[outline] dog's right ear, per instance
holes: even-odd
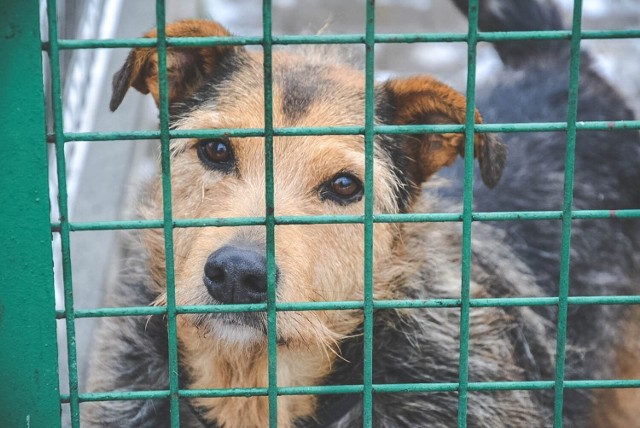
[[[169,105],[187,99],[199,89],[207,79],[214,75],[221,61],[229,53],[244,49],[240,47],[228,46],[207,46],[203,47],[171,47],[167,49],[167,68]],[[133,87],[143,94],[151,93],[157,105],[159,105],[159,93],[157,49],[153,48],[136,48],[130,52],[124,64],[119,71],[114,74],[113,81],[113,92],[110,104],[111,111],[115,111],[121,103],[129,87]],[[194,37],[229,36],[230,34],[225,28],[215,22],[203,20],[185,20],[166,25],[166,37]],[[155,29],[143,35],[148,38],[154,38],[157,34]]]
[[[383,85],[391,110],[391,124],[399,125],[422,124],[465,124],[466,102],[464,96],[445,84],[429,76],[415,76],[403,79],[390,80]],[[451,165],[458,156],[464,156],[465,142],[464,134],[455,133],[414,135],[408,140],[404,150],[410,164],[406,172],[414,184],[418,187],[444,166]],[[506,157],[506,148],[494,134],[479,133],[474,136],[474,156],[478,159],[481,176],[485,184],[491,188],[497,184],[501,176]],[[480,113],[475,110],[475,123],[483,123]]]

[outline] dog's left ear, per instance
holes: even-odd
[[[170,108],[175,103],[189,98],[210,78],[218,71],[222,62],[233,52],[240,52],[244,48],[233,46],[203,46],[201,47],[168,47],[167,52],[167,58],[168,96]],[[157,48],[136,48],[131,51],[122,67],[113,77],[113,92],[110,104],[111,111],[115,111],[123,100],[126,93],[131,86],[143,94],[151,93],[157,105],[159,104],[159,93]],[[194,37],[229,36],[230,32],[216,22],[203,20],[183,20],[166,25],[166,37]],[[155,38],[157,33],[154,28],[143,36],[149,38]]]
[[[405,79],[391,80],[382,84],[391,110],[391,123],[396,125],[419,124],[465,124],[466,101],[464,96],[442,82],[427,76],[418,76]],[[443,167],[453,164],[458,155],[464,156],[465,142],[465,134],[448,133],[446,134],[413,134],[404,149],[410,163],[409,173],[418,186]],[[495,135],[484,133],[475,134],[474,154],[479,162],[481,177],[488,187],[494,187],[500,179],[506,158],[506,148]],[[475,123],[482,123],[482,118],[476,109],[475,116]]]

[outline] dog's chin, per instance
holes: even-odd
[[[260,343],[265,341],[266,337],[262,332],[250,326],[245,325],[231,324],[223,322],[216,322],[212,330],[216,337],[220,340],[231,344],[240,345],[251,345]]]
[[[235,345],[252,345],[266,342],[266,327],[261,319],[253,314],[236,314],[230,313],[228,314],[211,314],[197,320],[195,324],[200,329],[205,330],[205,338],[209,337]]]

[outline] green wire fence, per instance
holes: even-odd
[[[165,38],[165,1],[156,0],[157,39],[59,40],[56,0],[47,0],[48,34],[40,36],[38,2],[4,2],[0,22],[3,35],[3,91],[17,108],[3,108],[11,142],[0,159],[3,181],[0,191],[4,221],[0,222],[0,243],[10,253],[0,259],[3,275],[3,292],[0,304],[0,379],[2,420],[9,426],[60,426],[60,405],[70,405],[71,427],[80,427],[80,402],[107,400],[170,399],[172,427],[179,427],[179,399],[194,397],[268,396],[270,428],[277,426],[277,397],[281,395],[362,393],[364,427],[371,427],[373,393],[458,391],[458,427],[466,426],[468,392],[519,389],[554,389],[554,426],[562,426],[563,389],[590,388],[640,388],[640,380],[564,380],[564,368],[567,312],[570,305],[621,305],[640,304],[640,296],[569,297],[569,259],[572,219],[640,218],[640,209],[612,211],[572,209],[575,140],[577,131],[640,129],[640,121],[577,122],[578,73],[580,62],[580,44],[583,39],[640,38],[640,30],[581,31],[582,0],[575,0],[571,30],[481,33],[477,31],[478,1],[470,1],[468,33],[375,34],[375,1],[366,1],[366,29],[361,35],[272,36],[270,0],[263,0],[263,33],[261,37],[221,37]],[[566,131],[567,139],[564,204],[561,211],[496,212],[488,213],[473,212],[473,155],[466,156],[462,213],[382,214],[373,213],[373,141],[377,134],[466,132],[465,153],[472,154],[474,132]],[[65,133],[63,124],[60,66],[60,50],[126,47],[158,47],[160,128],[155,131]],[[166,46],[203,46],[208,45],[258,45],[264,48],[265,129],[169,130],[166,60]],[[476,48],[479,41],[563,39],[571,41],[570,83],[567,122],[513,124],[474,124]],[[297,44],[361,44],[365,46],[365,121],[363,127],[274,128],[272,117],[272,46]],[[466,42],[468,47],[467,98],[466,124],[460,125],[383,126],[374,124],[374,48],[376,43]],[[172,215],[169,144],[172,138],[225,136],[265,138],[266,210],[263,217],[239,218],[174,219]],[[161,143],[161,167],[164,215],[162,219],[95,222],[69,222],[64,144],[73,141],[106,141],[123,140],[159,139]],[[364,135],[365,145],[365,207],[363,216],[274,216],[273,138],[277,136],[328,135]],[[70,247],[73,232],[146,228],[163,228],[165,239],[167,307],[138,307],[74,310]],[[266,227],[267,245],[268,294],[267,303],[205,306],[176,306],[173,254],[173,228],[259,225]],[[377,301],[373,300],[373,224],[389,222],[435,222],[462,222],[463,229],[462,293],[459,299]],[[475,299],[470,297],[471,247],[472,222],[477,221],[517,221],[557,220],[562,222],[560,290],[557,297]],[[363,301],[276,303],[275,225],[355,223],[364,224],[365,274]],[[268,386],[264,388],[185,390],[178,387],[177,314],[266,311],[268,322]],[[158,391],[84,393],[79,391],[75,325],[80,318],[167,315],[169,352],[169,390]],[[556,371],[554,381],[470,382],[468,378],[469,308],[491,306],[558,306]],[[277,385],[276,313],[282,311],[340,310],[361,309],[364,315],[364,345],[363,385],[281,387]],[[461,308],[459,378],[455,383],[374,384],[372,373],[373,310],[391,308]],[[52,224],[48,218],[46,142],[55,144],[60,220]],[[56,337],[56,319],[65,319],[69,375],[69,394],[60,394],[58,386]],[[54,311],[51,233],[60,234],[64,288],[64,310]],[[46,135],[41,53],[43,49],[49,60],[53,106],[53,134]]]

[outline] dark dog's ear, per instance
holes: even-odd
[[[210,46],[208,47],[197,47],[167,48],[167,73],[170,105],[186,99],[199,89],[206,79],[214,75],[220,62],[226,54],[243,48],[228,46]],[[113,92],[110,104],[111,111],[115,111],[121,103],[129,87],[133,87],[143,94],[151,93],[158,106],[159,100],[159,91],[157,57],[157,50],[153,48],[136,48],[130,52],[125,63],[119,71],[114,74],[113,81]],[[230,34],[225,28],[214,22],[202,20],[185,20],[166,25],[166,37],[192,37],[229,36]],[[157,37],[155,29],[143,35],[148,38]]]
[[[385,83],[384,87],[392,113],[391,123],[396,125],[419,124],[465,124],[466,100],[460,93],[433,78],[426,76],[417,76],[405,79],[392,80]],[[440,169],[453,163],[459,154],[464,157],[465,135],[456,133],[445,134],[413,134],[405,149],[411,165],[409,172],[417,185],[421,184]],[[481,176],[487,187],[494,187],[500,179],[506,156],[506,148],[495,135],[483,133],[475,135],[474,154],[479,161]],[[475,111],[475,123],[483,123],[480,114]]]

